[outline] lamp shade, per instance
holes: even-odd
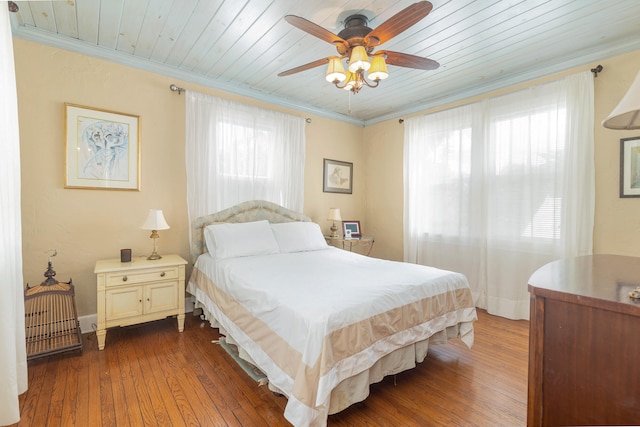
[[[613,111],[602,123],[605,128],[625,130],[626,129],[640,129],[640,72],[639,72],[629,89],[618,105]]]
[[[365,48],[362,46],[357,46],[352,49],[348,70],[354,73],[359,70],[368,70],[371,65],[368,61],[368,55]]]
[[[340,210],[339,208],[330,208],[329,211],[328,218],[326,219],[336,221],[341,221],[341,217]]]
[[[389,74],[388,73],[386,64],[383,56],[377,55],[372,58],[371,66],[368,75],[369,79],[375,81],[383,80],[387,78]]]
[[[346,75],[346,81],[343,88],[348,91],[353,89],[355,87],[356,83],[356,78],[357,80],[356,74],[352,73],[351,71],[347,70]]]
[[[147,217],[144,224],[140,227],[145,230],[163,230],[171,228],[167,223],[163,215],[162,210],[150,209]]]
[[[335,83],[344,81],[346,77],[345,71],[340,57],[334,56],[329,58],[329,63],[326,74],[326,80],[331,83]]]

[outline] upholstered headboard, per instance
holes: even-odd
[[[209,215],[198,218],[192,222],[191,229],[191,252],[192,262],[194,262],[198,256],[206,251],[206,247],[204,239],[204,228],[214,223],[237,223],[263,220],[267,220],[272,223],[277,223],[297,221],[301,221],[310,222],[311,218],[303,214],[288,209],[269,201],[259,200],[254,200],[241,203],[237,205]]]

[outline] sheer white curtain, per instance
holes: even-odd
[[[0,142],[3,155],[3,165],[0,169],[0,237],[0,309],[0,425],[8,425],[19,421],[20,415],[18,395],[27,390],[27,374],[22,266],[20,187],[20,156],[17,101],[11,29],[6,2],[0,2]]]
[[[493,314],[514,319],[529,318],[528,278],[538,268],[554,259],[591,253],[594,216],[593,78],[590,72],[584,72],[531,88],[481,102],[405,121],[404,167],[405,171],[405,260],[461,272],[468,277],[477,305]]]
[[[186,152],[189,217],[190,221],[203,215],[209,214],[245,201],[258,199],[271,201],[293,210],[302,212],[304,199],[305,124],[304,118],[250,106],[200,93],[187,91],[186,122]]]

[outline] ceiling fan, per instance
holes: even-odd
[[[324,58],[281,72],[277,76],[286,76],[327,64],[326,79],[338,87],[357,93],[363,86],[376,87],[380,81],[388,77],[387,64],[403,67],[425,70],[433,70],[439,68],[439,63],[433,60],[405,53],[383,50],[374,51],[375,48],[406,30],[427,16],[431,11],[433,7],[429,1],[421,1],[411,5],[398,13],[374,29],[368,28],[368,18],[362,14],[351,15],[345,19],[345,28],[337,35],[302,17],[291,15],[285,16],[285,20],[292,25],[335,46],[339,55]],[[347,59],[348,67],[346,73],[342,64],[343,59]],[[369,79],[365,78],[365,70]]]

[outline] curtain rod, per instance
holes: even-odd
[[[177,86],[178,85],[172,84],[169,87],[170,90],[174,92],[178,92],[178,94],[182,94],[181,93],[186,91],[185,89]],[[313,119],[309,118],[305,118],[305,122],[307,123],[311,123]]]
[[[177,86],[178,85],[172,84],[169,87],[171,91],[176,92],[177,90],[178,94],[180,94],[185,91],[186,91],[185,89]]]
[[[597,78],[598,74],[599,73],[603,71],[603,66],[599,64],[594,68],[591,68],[590,71],[594,74],[594,78]]]

